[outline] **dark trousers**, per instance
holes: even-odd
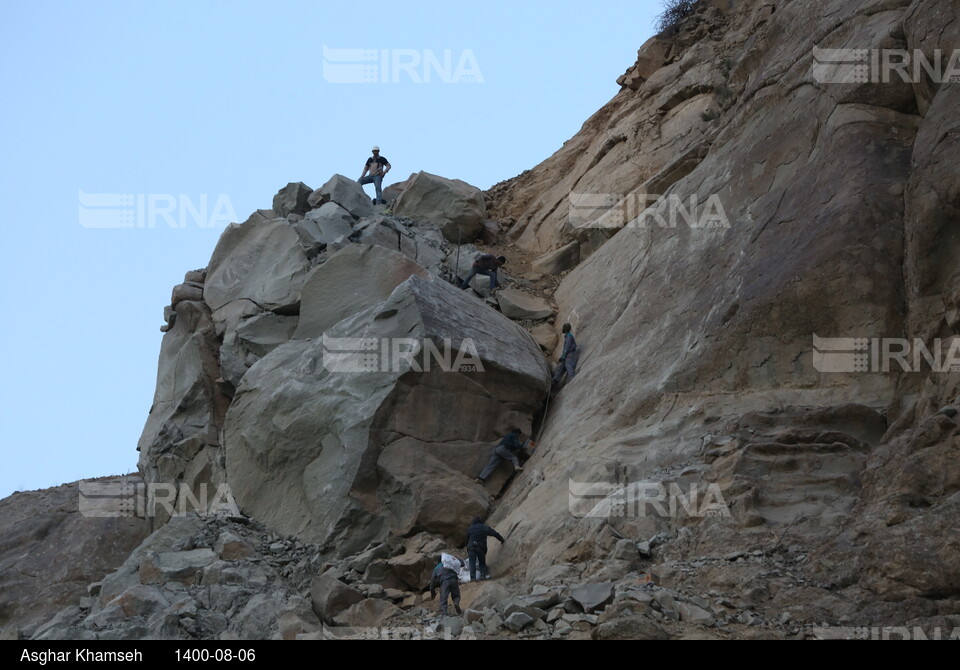
[[[452,598],[455,607],[458,611],[461,598],[459,586],[459,580],[456,578],[446,578],[441,581],[440,588],[440,606],[439,611],[442,616],[447,616],[448,612],[447,605],[448,596]]]
[[[485,546],[480,546],[470,545],[468,548],[468,555],[470,575],[471,581],[476,581],[478,569],[479,570],[480,578],[485,580],[488,576],[488,572],[485,560],[487,549]]]
[[[498,445],[491,456],[489,461],[478,476],[479,480],[486,480],[495,470],[502,460],[510,460],[513,464],[515,468],[519,468],[520,464],[519,460],[514,452],[502,445]]]
[[[470,272],[461,284],[461,288],[465,289],[469,286],[470,282],[477,274],[482,274],[491,278],[489,288],[492,289],[498,285],[497,274],[496,270],[490,270],[473,267]]]

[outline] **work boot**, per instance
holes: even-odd
[[[375,205],[377,204],[377,199],[375,198],[372,199],[372,204]]]
[[[459,604],[458,603],[454,603],[454,608],[456,612],[458,615],[462,615],[462,610]]]

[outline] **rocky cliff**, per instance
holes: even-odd
[[[386,190],[391,205],[373,207],[357,184],[337,175],[319,189],[289,183],[266,209],[226,229],[206,269],[188,273],[166,311],[156,396],[139,445],[141,473],[147,484],[177,484],[179,505],[199,488],[228,486],[237,506],[228,516],[180,515],[176,504],[149,517],[154,532],[123,560],[115,556],[89,598],[27,632],[40,637],[323,637],[334,626],[422,628],[433,623],[421,594],[438,550],[462,552],[463,532],[472,515],[486,516],[507,540],[490,551],[495,581],[464,585],[465,617],[442,621],[448,634],[537,637],[823,637],[897,626],[952,630],[960,621],[958,418],[960,341],[958,126],[960,23],[949,0],[710,1],[693,2],[688,16],[641,47],[617,94],[547,161],[483,194],[463,182],[421,173]],[[498,437],[514,426],[543,437],[521,473],[504,463],[485,485],[473,481]],[[549,363],[562,322],[570,322],[580,345],[579,373],[548,403]],[[491,297],[484,277],[467,293],[451,286],[480,250],[507,254],[506,289]],[[885,75],[870,69],[889,52],[940,65]],[[853,49],[868,59],[855,77],[833,49]]]
[[[559,560],[609,580],[611,538],[643,539],[663,529],[677,537],[654,552],[650,566],[671,582],[751,595],[771,619],[853,621],[866,626],[899,625],[957,614],[960,579],[955,516],[960,488],[956,410],[960,370],[913,366],[915,350],[956,350],[959,335],[957,219],[960,185],[954,159],[960,151],[956,57],[960,32],[955,3],[919,0],[864,2],[764,2],[703,5],[676,36],[651,39],[622,79],[622,91],[549,160],[495,189],[497,217],[514,222],[510,233],[520,246],[542,255],[572,245],[579,263],[559,285],[560,318],[572,322],[582,345],[581,372],[551,411],[534,472],[509,491],[493,520],[516,530],[497,562],[523,566],[526,580],[553,572]],[[573,518],[569,481],[618,481],[720,485],[731,518]],[[872,72],[860,83],[830,83],[813,49],[893,50],[942,65],[940,81],[924,69],[918,78]],[[885,373],[881,355],[845,372],[821,371],[814,356],[814,336],[909,340],[909,373],[894,361]],[[748,550],[772,559],[787,550],[804,555],[802,577],[786,577],[764,565],[744,566],[712,560]],[[669,219],[670,196],[699,203],[691,222]]]

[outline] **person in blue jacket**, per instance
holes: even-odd
[[[556,369],[554,373],[553,379],[554,387],[561,382],[563,376],[565,372],[569,380],[572,380],[576,374],[576,368],[578,360],[578,353],[576,341],[571,331],[573,327],[568,322],[562,325],[562,332],[564,336],[564,342],[562,352]]]

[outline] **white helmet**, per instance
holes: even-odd
[[[374,146],[371,151],[380,151],[380,148],[378,146]]]

